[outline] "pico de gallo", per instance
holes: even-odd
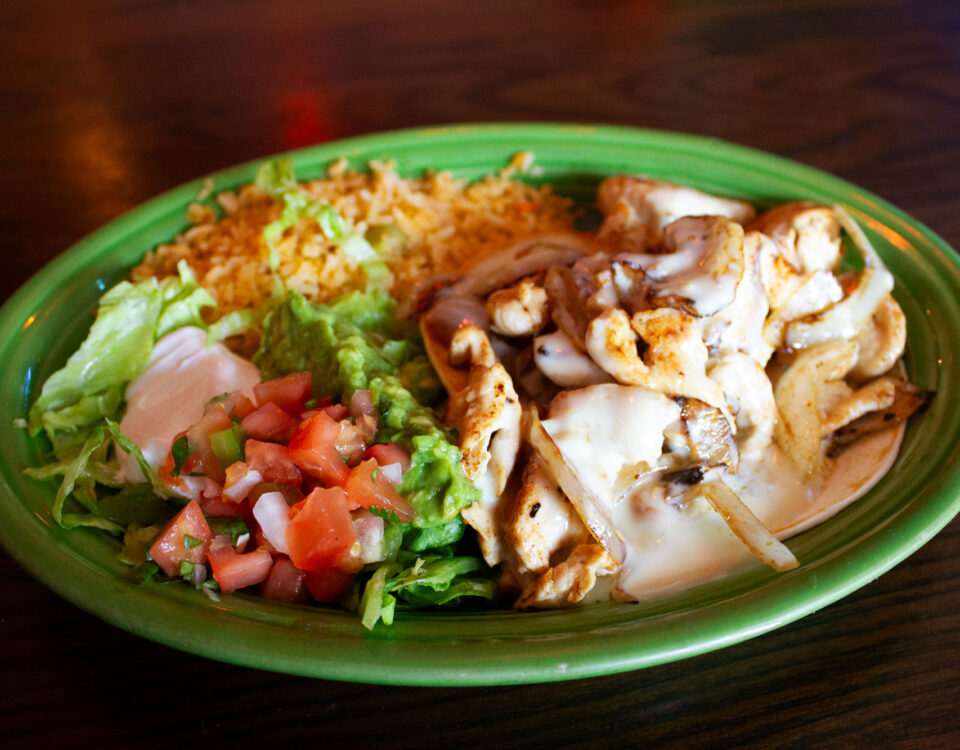
[[[381,291],[353,292],[327,305],[311,303],[295,292],[280,290],[265,310],[205,323],[200,311],[214,304],[184,265],[179,279],[122,282],[105,294],[88,337],[63,368],[47,379],[24,424],[33,435],[46,434],[53,456],[48,465],[26,470],[33,478],[60,482],[50,516],[65,528],[94,527],[123,537],[119,558],[130,566],[132,579],[147,586],[182,580],[213,597],[236,591],[288,602],[336,604],[356,612],[366,627],[392,622],[397,609],[450,605],[469,597],[489,601],[497,596],[497,580],[465,537],[460,512],[480,495],[463,472],[454,436],[443,424],[436,409],[443,394],[414,330],[396,318],[393,301]],[[251,361],[235,355],[216,340],[253,328],[260,334],[260,348]]]
[[[375,444],[378,419],[368,390],[355,390],[348,405],[311,397],[311,373],[303,372],[257,384],[252,399],[237,391],[209,401],[200,420],[175,438],[158,476],[177,497],[196,495],[165,525],[149,548],[149,558],[169,577],[185,577],[199,585],[210,575],[224,593],[259,585],[262,596],[277,600],[333,602],[348,590],[353,576],[367,566],[397,556],[402,534],[387,534],[387,526],[397,530],[416,521],[415,509],[395,489],[410,466],[410,455],[399,443]],[[208,522],[208,518],[237,520],[243,534],[216,533]]]

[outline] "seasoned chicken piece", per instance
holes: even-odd
[[[864,268],[858,274],[855,287],[840,301],[809,319],[791,321],[786,330],[786,342],[792,349],[799,349],[834,340],[848,340],[854,338],[870,321],[875,312],[893,290],[894,280],[869,240],[845,209],[840,206],[834,206],[834,213],[841,224],[852,238],[863,258]]]
[[[450,358],[455,362],[470,361],[470,372],[467,387],[452,396],[448,408],[448,419],[459,426],[461,461],[465,474],[483,491],[483,497],[463,510],[462,517],[479,533],[482,554],[489,565],[495,565],[502,559],[499,519],[502,496],[519,451],[521,407],[509,375],[497,361],[486,335],[477,327],[469,326],[458,331],[451,342]]]
[[[905,347],[906,329],[906,321],[903,311],[893,297],[888,295],[874,313],[869,323],[859,331],[855,339],[858,345],[858,359],[849,376],[862,381],[888,372],[903,353]]]
[[[743,249],[744,234],[741,225],[720,216],[690,216],[676,220],[663,229],[663,252],[656,254],[620,254],[614,260],[643,272],[630,277],[621,279],[614,264],[614,279],[620,299],[627,301],[636,296],[636,290],[628,287],[642,287],[647,306],[672,306],[696,316],[707,316],[718,312],[733,302],[737,287],[743,278],[745,269]],[[635,304],[626,306],[634,311],[641,309]]]
[[[804,201],[784,204],[776,207],[758,217],[747,228],[759,231],[771,238],[777,245],[783,258],[800,273],[807,273],[819,270],[833,271],[837,266],[842,256],[842,247],[840,239],[840,226],[831,208],[810,202]]]
[[[761,366],[765,366],[773,352],[773,347],[763,338],[763,326],[769,310],[768,302],[760,278],[760,259],[764,238],[760,233],[750,232],[745,235],[742,245],[743,273],[736,286],[733,300],[731,304],[701,321],[702,336],[712,357],[722,356],[728,353],[741,352],[748,355]]]
[[[541,372],[555,384],[564,388],[578,388],[611,381],[610,376],[596,365],[590,357],[580,351],[563,331],[559,330],[537,337],[533,343],[534,360]]]
[[[721,410],[733,425],[720,385],[707,378],[705,371],[708,356],[695,317],[671,308],[660,308],[636,313],[631,319],[620,309],[607,310],[589,324],[586,342],[588,352],[599,366],[621,383],[642,386],[665,394],[696,398]],[[641,347],[646,350],[641,357]]]
[[[795,269],[783,256],[778,245],[765,235],[751,230],[744,237],[750,236],[758,244],[759,268],[761,284],[771,310],[775,310],[784,307],[804,279],[804,275]]]
[[[494,292],[487,298],[486,309],[494,332],[507,336],[532,336],[542,330],[549,320],[548,300],[546,290],[529,279],[524,279],[514,286]]]
[[[655,221],[648,219],[630,204],[620,201],[604,212],[605,218],[598,232],[597,238],[604,245],[614,252],[637,253],[647,252],[659,244],[660,234]]]
[[[535,573],[541,573],[549,567],[551,556],[563,549],[591,539],[590,533],[579,517],[575,508],[558,487],[539,456],[534,455],[525,468],[521,487],[507,516],[505,530],[507,539],[516,553],[520,563],[526,569]]]
[[[514,605],[518,609],[542,609],[559,608],[579,603],[594,586],[598,575],[606,575],[615,572],[617,565],[601,545],[594,542],[589,542],[576,546],[567,559],[546,571],[525,589]]]
[[[457,331],[469,325],[474,326],[483,331],[490,325],[483,302],[478,298],[468,295],[448,295],[437,298],[427,312],[420,317],[419,326],[425,349],[432,365],[448,393],[452,395],[466,386],[468,375],[468,366],[459,367],[450,361],[450,341]]]
[[[760,459],[772,441],[774,429],[779,417],[772,387],[764,370],[755,360],[741,353],[730,353],[717,360],[707,371],[708,376],[720,385],[726,395],[727,403],[736,419],[737,431],[736,440],[742,457],[749,460]]]
[[[606,217],[597,237],[615,252],[645,252],[659,245],[663,228],[679,218],[690,216],[722,216],[743,224],[755,216],[753,207],[744,202],[716,197],[691,188],[645,178],[626,176],[616,176],[605,179],[598,188],[598,205]]]
[[[470,325],[457,330],[450,341],[449,360],[455,365],[469,364],[470,368],[486,368],[491,367],[497,363],[497,359],[489,339],[485,332],[476,326]]]
[[[833,274],[827,271],[815,271],[800,278],[783,305],[774,309],[768,317],[763,328],[763,339],[772,347],[779,349],[784,348],[787,328],[794,322],[828,309],[843,298],[843,291]]]
[[[596,273],[595,278],[598,289],[587,301],[586,306],[589,313],[595,315],[620,305],[620,299],[614,277],[614,269],[602,269]]]

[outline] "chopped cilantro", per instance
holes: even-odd
[[[368,509],[370,513],[381,518],[388,523],[398,525],[403,525],[403,522],[399,518],[395,511],[375,506],[370,506]]]
[[[180,472],[190,453],[188,438],[184,435],[176,439],[173,444],[171,450],[172,456],[174,460],[174,470],[170,473],[174,476],[179,476]]]
[[[249,533],[249,529],[245,523],[241,518],[233,518],[211,517],[207,516],[207,521],[214,535],[222,534],[226,534],[230,535],[232,543],[234,546],[241,535]]]

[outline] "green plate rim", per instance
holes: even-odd
[[[943,469],[929,485],[869,532],[788,574],[763,576],[746,588],[712,586],[699,605],[671,610],[670,597],[651,605],[597,604],[572,612],[417,614],[368,635],[349,614],[266,602],[243,596],[225,596],[219,608],[187,587],[133,587],[95,560],[88,559],[42,516],[31,514],[13,489],[14,468],[5,452],[0,464],[0,542],[21,566],[67,600],[114,625],[175,648],[232,663],[300,675],[352,681],[416,685],[484,685],[555,681],[621,672],[692,656],[750,638],[803,617],[862,587],[910,555],[952,519],[960,507],[960,447],[956,443],[936,456]],[[420,142],[425,150],[474,143],[537,151],[537,143],[601,142],[606,146],[657,148],[690,160],[697,155],[723,160],[727,169],[786,178],[799,194],[820,191],[840,194],[873,229],[895,230],[907,253],[913,248],[939,288],[960,299],[960,258],[940,237],[883,199],[824,172],[761,151],[702,136],[617,126],[555,123],[488,123],[416,128],[350,138],[264,158],[287,156],[317,165],[335,158],[385,155]],[[193,199],[206,178],[199,178],[159,195],[84,238],[40,270],[7,301],[0,312],[0,358],[6,359],[39,309],[35,301],[84,268],[122,252],[115,244],[129,233]],[[248,179],[262,158],[210,174],[218,189]],[[5,424],[0,433],[5,442],[17,439]],[[953,436],[960,436],[960,424],[956,418],[948,424]],[[0,384],[10,388],[12,375],[6,372]],[[952,357],[942,368],[957,367]],[[956,304],[948,311],[959,320]]]

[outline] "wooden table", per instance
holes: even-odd
[[[694,3],[518,0],[456,3],[430,0],[132,2],[89,0],[84,3],[0,3],[0,282],[4,298],[47,261],[87,233],[148,198],[199,174],[278,151],[340,137],[408,126],[465,121],[548,120],[615,123],[709,134],[763,149],[830,171],[877,192],[960,246],[960,3],[754,0]],[[408,689],[344,684],[270,674],[208,661],[162,647],[103,624],[40,587],[5,555],[0,558],[0,685],[0,744],[21,746],[136,747],[296,743],[383,747],[649,744],[710,747],[747,744],[956,746],[960,741],[960,523],[954,522],[910,559],[863,589],[813,616],[735,647],[641,672],[562,684],[484,689]]]

